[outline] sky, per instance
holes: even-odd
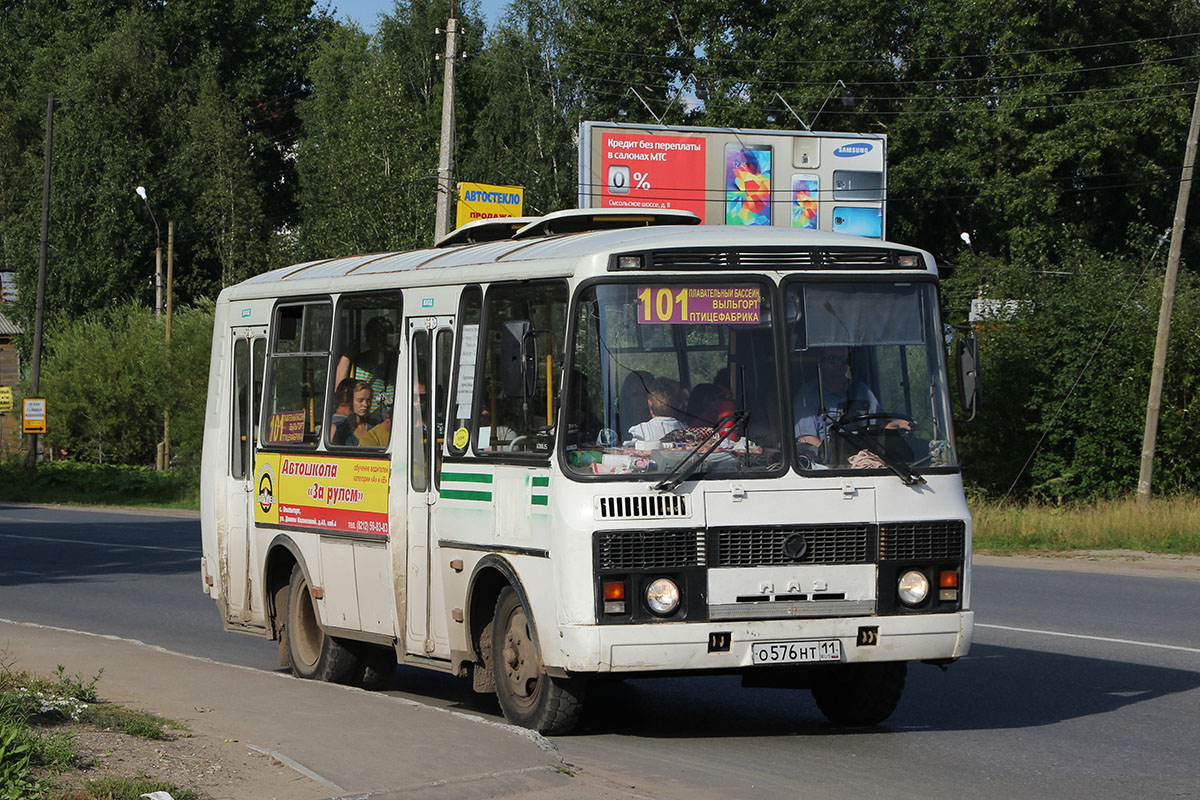
[[[330,0],[330,4],[336,8],[335,18],[349,18],[369,33],[374,33],[377,27],[379,17],[382,13],[391,12],[394,6],[394,0]],[[479,5],[489,26],[494,25],[508,0],[479,0]]]

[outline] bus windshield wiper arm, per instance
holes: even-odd
[[[911,470],[908,465],[888,455],[885,449],[876,442],[866,436],[859,437],[856,433],[847,430],[841,422],[826,413],[826,419],[834,432],[848,442],[856,446],[861,446],[875,455],[894,473],[899,477],[904,484],[909,486],[925,484],[926,480]]]
[[[672,490],[692,475],[704,460],[748,418],[749,410],[741,409],[720,420],[709,435],[695,446],[673,471],[664,479],[653,485],[653,489],[665,491]],[[719,431],[719,438],[701,454],[697,455]]]

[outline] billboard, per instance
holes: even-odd
[[[584,122],[581,126],[579,158],[579,208],[655,208],[693,211],[708,225],[770,225],[839,232],[882,239],[885,234],[886,176],[886,136],[872,134],[689,127],[599,122]]]
[[[458,199],[456,211],[456,227],[482,219],[521,216],[523,207],[523,186],[502,186],[478,183],[460,182],[458,186]]]

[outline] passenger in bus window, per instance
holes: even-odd
[[[380,423],[395,397],[395,379],[396,359],[398,351],[395,326],[389,318],[377,315],[368,321],[365,328],[366,347],[356,352],[347,352],[340,357],[335,374],[335,386],[348,377],[368,384],[372,390],[372,401],[367,413],[371,423]]]
[[[359,445],[360,440],[370,429],[368,413],[372,405],[373,394],[371,385],[364,381],[354,381],[353,388],[351,410],[336,427],[333,436],[333,444],[345,446],[355,446]]]
[[[346,378],[338,382],[334,397],[335,409],[331,419],[331,425],[333,430],[349,416],[353,412],[353,398],[356,381],[352,378]]]
[[[370,428],[364,435],[359,438],[358,446],[365,447],[386,447],[390,440],[392,422],[390,410],[386,410],[384,420],[378,424]]]
[[[800,387],[793,401],[796,445],[799,453],[811,459],[818,457],[819,449],[829,433],[829,417],[836,421],[883,414],[881,405],[871,388],[863,382],[853,378],[850,373],[850,351],[848,347],[832,346],[815,349],[815,358],[802,361]],[[911,422],[906,419],[877,419],[861,421],[891,429],[911,430]]]
[[[651,382],[648,400],[648,408],[651,416],[647,421],[639,423],[629,430],[634,441],[659,442],[667,433],[688,427],[679,417],[686,417],[687,394],[677,381],[667,378],[658,378]]]

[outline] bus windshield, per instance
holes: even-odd
[[[700,279],[668,283],[638,282],[595,284],[581,292],[575,311],[576,319],[565,422],[566,466],[576,475],[668,476],[682,468],[693,476],[768,473],[785,469],[791,438],[786,435],[778,379],[772,296],[768,284],[746,280],[713,282]]]
[[[957,462],[950,424],[948,395],[939,334],[936,291],[933,283],[837,283],[794,280],[785,285],[786,328],[793,430],[798,468],[802,470],[887,468],[902,475],[927,467],[955,466]]]

